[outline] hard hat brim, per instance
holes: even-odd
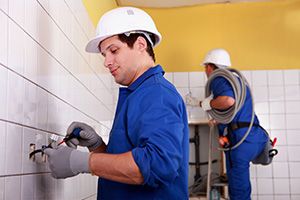
[[[99,37],[96,37],[92,39],[87,43],[86,48],[85,47],[86,52],[93,53],[100,53],[98,46],[99,46],[100,42],[101,42],[107,38],[112,36],[101,37],[97,36]]]
[[[98,46],[99,46],[100,42],[101,42],[106,39],[115,35],[107,35],[104,37],[99,36],[92,39],[88,42],[86,46],[85,51],[91,53],[100,53]],[[155,33],[157,34],[151,33],[154,34],[156,41],[153,46],[154,47],[155,47],[161,42],[162,36],[161,37],[160,33]]]

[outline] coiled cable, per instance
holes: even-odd
[[[211,92],[210,87],[211,82],[217,77],[222,77],[226,79],[230,84],[232,88],[234,93],[235,101],[234,105],[228,109],[224,111],[219,110],[211,108],[213,109],[207,111],[209,115],[219,123],[225,124],[229,124],[244,104],[246,98],[247,92],[247,86],[250,87],[246,79],[238,70],[231,68],[224,69],[219,68],[215,70],[211,74],[208,79],[205,88],[205,95],[206,97],[210,96]],[[238,147],[247,137],[253,125],[254,119],[254,105],[252,95],[250,88],[249,87],[250,95],[252,102],[252,114],[250,124],[246,132],[241,140],[233,146],[228,148],[219,148],[219,150],[227,151],[232,150]]]

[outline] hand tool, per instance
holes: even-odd
[[[71,134],[66,136],[62,141],[57,144],[57,146],[58,146],[64,143],[65,142],[66,142],[73,138],[80,138],[80,131],[83,129],[79,128],[75,128]],[[40,152],[43,153],[44,149],[49,148],[53,148],[52,145],[53,141],[56,141],[57,139],[57,135],[53,136],[53,135],[51,136],[52,142],[48,145],[42,145],[42,148],[40,149],[38,149],[30,153],[29,158],[32,158],[35,154]]]

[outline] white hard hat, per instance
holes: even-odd
[[[153,43],[153,47],[159,44],[162,38],[161,34],[158,31],[152,18],[144,11],[140,9],[133,7],[120,7],[111,10],[105,13],[101,18],[98,23],[96,30],[96,37],[89,41],[86,47],[86,52],[99,53],[98,45],[102,41],[111,36],[120,34],[125,33],[135,32],[140,33],[144,33],[148,39],[147,34],[153,34],[155,37],[155,41],[150,41],[148,42]]]
[[[230,56],[228,52],[224,49],[220,48],[216,48],[211,50],[207,53],[205,58],[202,64],[204,65],[210,63],[214,64],[218,67],[221,68],[230,67],[231,65]]]

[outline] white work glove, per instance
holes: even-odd
[[[202,101],[201,102],[200,104],[203,110],[206,111],[207,111],[212,109],[210,105],[210,103],[213,98],[213,94],[212,94],[206,98]]]
[[[79,134],[81,136],[78,138],[73,138],[66,142],[66,143],[68,146],[76,149],[78,144],[80,146],[88,147],[89,151],[92,151],[99,147],[103,143],[102,139],[95,131],[92,127],[84,123],[80,122],[72,122],[70,126],[68,127],[67,132],[67,136],[71,134],[75,128],[80,128],[81,130]]]
[[[190,95],[186,95],[186,104],[194,107],[200,106],[200,101],[194,97],[193,97]]]
[[[79,174],[80,173],[90,173],[89,166],[89,153],[87,152],[82,152],[66,146],[59,146],[57,149],[47,148],[43,151],[48,157],[49,167],[51,171],[51,174],[53,177],[58,179],[71,177]]]

